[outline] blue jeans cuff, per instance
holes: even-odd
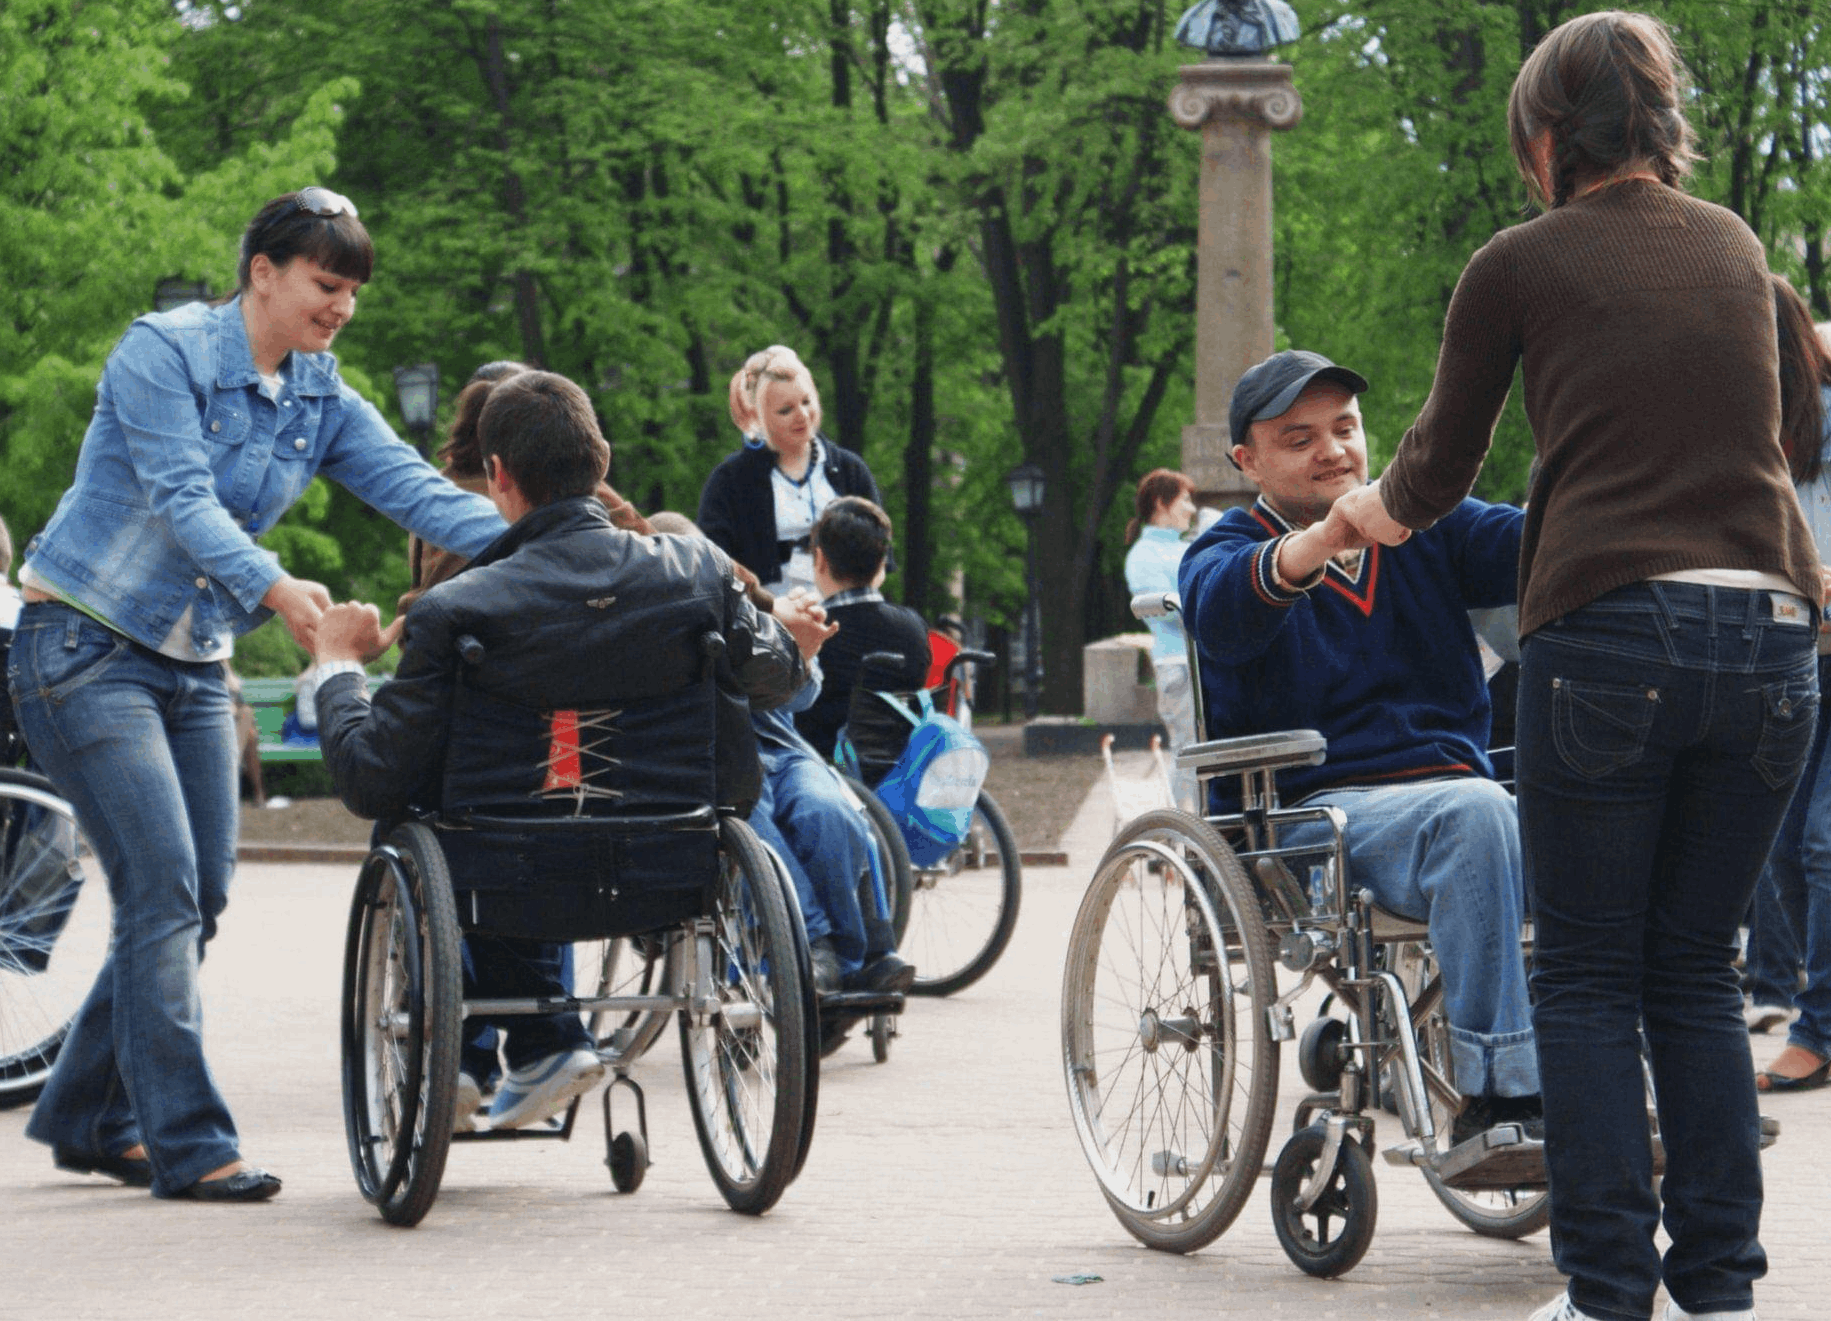
[[[1540,1092],[1537,1053],[1531,1031],[1491,1035],[1473,1033],[1452,1025],[1450,1029],[1451,1052],[1457,1090],[1465,1095],[1517,1096],[1535,1095]]]

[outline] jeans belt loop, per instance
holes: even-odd
[[[1665,583],[1655,580],[1648,580],[1646,585],[1662,620],[1669,631],[1676,631],[1681,627],[1679,619],[1669,600]]]
[[[66,650],[74,650],[79,646],[80,640],[79,636],[83,615],[75,609],[66,609],[66,624],[64,646]]]
[[[1771,593],[1763,591],[1749,591],[1744,594],[1746,598],[1746,612],[1743,633],[1744,640],[1751,641],[1755,638],[1758,626],[1762,622],[1759,618],[1759,611],[1762,603],[1770,599]]]

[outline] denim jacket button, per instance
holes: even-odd
[[[294,440],[294,446],[295,450],[302,451],[307,448],[307,441],[304,437],[299,437]]]
[[[220,432],[221,428],[220,420],[213,420],[210,425],[211,432]]]
[[[200,589],[206,588],[208,584],[207,577],[199,576],[195,581],[196,587]]]

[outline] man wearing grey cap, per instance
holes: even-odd
[[[1187,552],[1178,575],[1186,625],[1197,646],[1209,739],[1293,729],[1318,729],[1329,741],[1324,764],[1280,772],[1284,801],[1345,811],[1350,874],[1388,909],[1427,923],[1443,979],[1457,1087],[1470,1101],[1454,1125],[1453,1141],[1465,1141],[1498,1122],[1520,1122],[1540,1133],[1538,1078],[1521,946],[1524,901],[1518,827],[1512,798],[1497,784],[1487,748],[1491,711],[1468,610],[1514,602],[1523,516],[1519,509],[1467,499],[1447,517],[1397,546],[1372,545],[1335,508],[1336,500],[1367,483],[1366,444],[1357,397],[1369,388],[1365,378],[1313,352],[1286,350],[1245,373],[1230,403],[1231,459],[1261,490],[1253,506],[1227,511]],[[1330,830],[1320,823],[1282,830],[1283,844],[1329,846]],[[1209,782],[1212,809],[1238,812],[1237,784],[1221,777]]]

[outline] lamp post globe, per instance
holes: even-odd
[[[426,438],[433,426],[437,412],[439,376],[437,365],[431,361],[414,365],[395,367],[394,375],[398,399],[404,423],[415,440],[416,447],[424,452]]]
[[[1040,651],[1041,631],[1037,553],[1036,522],[1042,511],[1046,492],[1046,476],[1039,465],[1027,461],[1007,473],[1005,480],[1011,494],[1015,510],[1025,523],[1027,548],[1026,561],[1026,597],[1022,635],[1024,648],[1024,710],[1026,720],[1034,720],[1037,714],[1042,672]]]

